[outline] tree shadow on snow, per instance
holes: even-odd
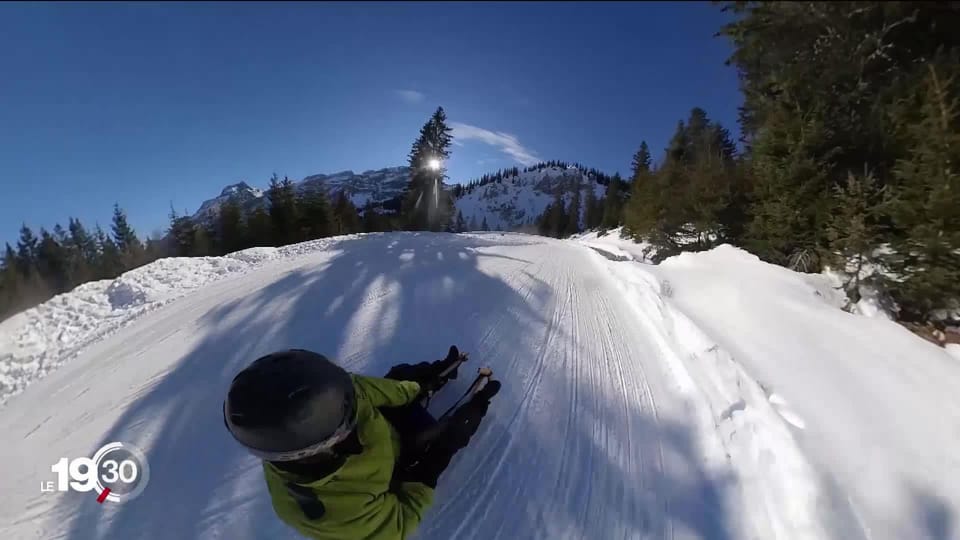
[[[676,538],[732,540],[724,493],[732,479],[710,475],[702,466],[699,449],[690,425],[653,416],[636,404],[624,406],[579,381],[570,381],[571,373],[559,370],[543,372],[546,380],[539,385],[546,393],[572,383],[578,386],[576,413],[583,421],[568,425],[568,418],[555,402],[525,418],[518,418],[515,410],[493,407],[465,454],[458,454],[440,482],[435,505],[420,532],[420,539],[456,539],[572,538],[583,539]],[[629,420],[635,439],[624,442],[625,434],[615,431],[617,421]],[[525,388],[503,386],[511,404],[521,402]],[[524,399],[534,401],[544,397],[532,395]]]
[[[529,243],[528,249],[553,250],[549,242],[512,236],[406,233],[370,235],[336,244],[332,258],[305,256],[320,263],[301,266],[235,300],[208,310],[195,321],[183,321],[206,328],[206,336],[162,380],[134,402],[96,446],[115,440],[137,443],[146,453],[152,472],[150,483],[139,499],[118,505],[99,505],[91,498],[69,499],[73,516],[66,539],[299,538],[274,516],[258,462],[234,442],[223,426],[221,404],[232,376],[258,356],[283,348],[304,348],[328,354],[354,372],[381,376],[392,364],[437,359],[454,343],[471,353],[471,361],[444,398],[452,401],[470,382],[474,368],[489,364],[505,383],[472,445],[459,455],[441,480],[437,498],[417,538],[670,537],[675,527],[683,527],[691,538],[729,539],[720,479],[708,478],[688,426],[654,418],[638,406],[625,412],[589,388],[580,388],[581,413],[596,418],[630,414],[650,442],[633,441],[629,452],[641,454],[627,470],[623,452],[610,454],[618,435],[610,432],[602,438],[581,424],[565,427],[566,417],[544,410],[536,426],[528,427],[511,405],[540,399],[526,382],[546,378],[537,391],[571,384],[573,375],[534,360],[544,346],[543,329],[552,325],[543,318],[554,291],[538,278],[537,267],[509,245]],[[144,422],[158,423],[149,442],[127,439]],[[635,469],[658,458],[675,464],[671,467]],[[573,465],[588,468],[571,477],[560,473]],[[440,410],[448,404],[438,399],[431,409]]]
[[[97,446],[117,440],[137,443],[145,452],[153,472],[148,487],[138,499],[119,505],[100,505],[92,500],[70,500],[73,517],[67,539],[112,538],[297,538],[272,513],[257,459],[248,456],[230,437],[223,426],[221,404],[231,378],[257,356],[276,350],[295,347],[319,351],[338,359],[348,370],[381,376],[392,364],[442,358],[450,344],[457,344],[477,357],[456,383],[465,389],[490,342],[517,339],[524,328],[543,324],[535,309],[535,298],[544,296],[543,285],[528,280],[534,299],[521,297],[498,276],[480,271],[480,260],[507,257],[482,251],[488,246],[523,243],[515,238],[505,243],[494,235],[462,236],[411,233],[390,235],[372,235],[336,245],[337,255],[313,268],[306,264],[247,294],[244,298],[213,308],[194,321],[183,322],[205,328],[207,336],[156,385],[130,405]],[[127,436],[144,422],[159,424],[148,443]],[[529,263],[516,256],[509,262],[522,268]],[[494,340],[485,329],[496,325],[498,334]],[[386,317],[393,321],[392,326],[377,323]],[[504,324],[504,313],[511,313],[510,324]]]
[[[901,478],[899,482],[903,514],[896,513],[879,517],[890,521],[874,524],[874,529],[879,529],[881,538],[908,538],[918,540],[956,540],[960,538],[956,529],[954,511],[949,500],[930,489],[919,486],[915,483]],[[830,473],[820,473],[820,484],[823,489],[824,498],[819,509],[819,514],[826,525],[831,539],[838,540],[868,540],[872,537],[870,531],[864,529],[864,522],[854,507],[850,495],[841,487],[841,483]],[[886,488],[879,486],[880,491]]]
[[[954,522],[953,511],[945,499],[934,493],[914,487],[909,490],[911,494],[913,510],[917,527],[922,534],[919,538],[930,540],[949,540],[957,538]]]

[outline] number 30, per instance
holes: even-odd
[[[125,483],[131,483],[135,481],[138,475],[138,471],[136,463],[130,460],[125,460],[119,464],[114,460],[106,460],[103,464],[107,471],[102,480],[107,483],[115,483],[118,479]]]

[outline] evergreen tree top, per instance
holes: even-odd
[[[651,168],[651,156],[646,141],[642,141],[638,150],[634,155],[632,163],[632,169],[634,178],[636,178],[639,174],[649,172]]]

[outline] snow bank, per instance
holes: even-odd
[[[770,392],[750,376],[731,354],[668,300],[675,294],[673,283],[658,277],[654,266],[618,263],[609,266],[610,273],[621,289],[624,298],[634,306],[637,319],[643,323],[647,334],[654,337],[661,357],[676,380],[677,390],[686,396],[689,414],[697,429],[698,440],[708,470],[719,479],[732,468],[736,475],[736,482],[723,483],[727,500],[739,502],[735,506],[750,509],[742,526],[749,538],[819,539],[827,537],[827,530],[820,514],[821,489],[816,473],[793,438],[791,428],[805,428],[804,420],[795,414],[783,397]],[[615,239],[601,244],[605,250],[620,243]]]
[[[680,342],[698,344],[700,362],[734,363],[744,368],[736,386],[749,389],[755,379],[784,421],[795,426],[794,435],[822,480],[826,498],[820,502],[824,519],[848,538],[940,538],[928,519],[931,512],[960,507],[960,468],[956,464],[956,452],[960,445],[960,400],[955,389],[960,388],[960,365],[944,351],[889,320],[852,315],[837,309],[846,301],[827,276],[801,274],[764,262],[742,250],[725,245],[706,252],[681,254],[655,267],[644,266],[671,290],[669,304],[709,340],[703,343],[702,336],[680,336]],[[712,360],[704,346],[715,341],[718,355],[730,358]],[[745,405],[768,415],[757,399]],[[843,486],[845,495],[830,497],[836,485]]]
[[[649,262],[649,253],[650,245],[646,243],[638,243],[625,236],[621,227],[607,231],[592,231],[572,236],[571,240],[584,244],[603,254],[610,255],[613,260],[632,260],[640,262]]]
[[[85,347],[127,325],[143,315],[206,285],[224,278],[242,274],[272,261],[287,259],[328,247],[331,243],[350,237],[344,236],[336,239],[323,239],[278,248],[268,247],[250,248],[221,257],[165,258],[125,273],[114,279],[85,283],[68,292],[58,295],[40,305],[0,322],[0,405],[78,354]]]

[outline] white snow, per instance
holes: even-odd
[[[624,260],[632,260],[640,262],[650,262],[650,245],[645,243],[637,243],[625,236],[621,226],[608,231],[590,231],[573,236],[571,239],[588,246],[599,252],[615,259]]]
[[[572,182],[576,182],[581,193],[581,200],[586,201],[587,191],[592,188],[598,198],[604,196],[606,187],[598,183],[585,172],[575,167],[562,168],[558,167],[546,167],[540,170],[520,172],[519,176],[506,176],[500,183],[494,182],[480,187],[456,200],[456,207],[463,215],[468,224],[475,222],[478,230],[485,218],[491,230],[509,230],[533,225],[536,219],[555,198],[554,193],[558,185],[562,183],[570,184],[569,190],[565,188],[563,198],[565,204],[569,204],[572,196]],[[586,208],[581,204],[581,223]]]
[[[421,539],[624,538],[941,540],[959,537],[953,517],[960,508],[960,397],[960,361],[891,322],[842,312],[829,278],[786,271],[729,246],[669,259],[657,267],[643,262],[642,247],[613,235],[588,234],[568,241],[505,233],[469,234],[392,233],[342,237],[281,248],[254,248],[224,258],[161,260],[111,281],[90,283],[3,323],[0,334],[4,391],[24,390],[0,409],[0,538],[136,538],[297,538],[273,514],[257,460],[244,453],[223,429],[220,403],[233,374],[259,355],[282,348],[302,347],[330,354],[351,370],[378,376],[395,363],[436,359],[453,343],[471,353],[470,369],[489,364],[504,385],[476,437],[441,477],[435,502],[416,536]],[[143,448],[153,471],[144,495],[130,502],[97,504],[92,493],[41,494],[38,483],[54,479],[49,467],[61,457],[89,456],[103,444],[117,439]],[[472,377],[462,376],[430,406],[438,412],[450,404]]]
[[[673,287],[672,303],[743,367],[768,392],[789,405],[786,421],[801,419],[804,429],[795,436],[822,484],[820,517],[844,538],[957,538],[952,516],[960,506],[960,404],[956,389],[960,387],[960,369],[944,350],[921,339],[893,322],[844,313],[830,297],[835,291],[825,276],[799,274],[759,261],[755,256],[730,246],[721,246],[709,252],[676,256],[649,270]]]
[[[243,273],[267,261],[291,256],[326,245],[327,239],[281,248],[263,247],[244,250],[223,257],[167,258],[128,272],[114,279],[87,283],[0,323],[0,405],[32,383],[72,358],[86,346],[125,326],[144,314],[207,284],[231,275]]]

